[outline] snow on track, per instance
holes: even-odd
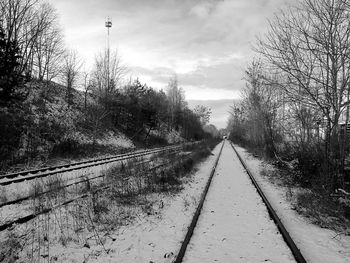
[[[226,143],[220,159],[210,188],[200,216],[185,255],[183,262],[276,262],[280,263],[287,262],[295,262],[294,258],[290,250],[284,241],[276,226],[269,215],[267,209],[234,152],[230,144]]]

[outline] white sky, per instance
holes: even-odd
[[[107,32],[104,26],[105,18],[111,16],[113,23],[110,33],[111,49],[117,49],[122,58],[123,64],[128,68],[131,75],[155,88],[165,88],[170,76],[177,74],[180,86],[184,88],[187,99],[196,100],[215,100],[235,98],[239,97],[239,89],[245,85],[242,79],[244,68],[254,55],[251,49],[257,35],[265,33],[268,23],[267,19],[272,18],[274,13],[284,6],[289,0],[99,0],[49,0],[57,10],[60,16],[60,21],[65,37],[65,41],[70,48],[76,49],[88,67],[92,65],[95,54],[102,50],[106,47]],[[226,123],[222,123],[218,126],[225,127]]]

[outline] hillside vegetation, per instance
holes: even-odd
[[[28,95],[25,101],[18,106],[2,107],[0,117],[3,124],[0,129],[1,139],[1,153],[2,167],[35,160],[42,162],[57,157],[64,157],[73,158],[91,156],[119,151],[136,146],[149,146],[162,145],[181,142],[185,140],[199,140],[210,135],[205,133],[199,120],[199,116],[195,114],[187,108],[183,100],[172,113],[169,103],[169,98],[163,91],[159,92],[140,84],[137,80],[122,87],[110,102],[108,109],[101,105],[93,93],[87,94],[86,105],[83,92],[74,89],[71,106],[65,101],[66,87],[52,82],[47,83],[36,80],[32,80],[24,85],[28,91]]]
[[[83,71],[81,67],[84,63],[75,50],[68,50],[62,40],[62,34],[57,19],[56,11],[47,2],[34,0],[0,1],[0,17],[4,18],[0,24],[0,163],[1,169],[6,169],[17,164],[32,163],[32,161],[46,162],[55,157],[84,157],[119,151],[139,145],[144,146],[161,145],[188,140],[200,140],[211,135],[201,128],[209,121],[210,111],[205,107],[198,107],[194,112],[189,109],[185,100],[184,92],[178,85],[176,77],[171,78],[165,92],[152,89],[138,80],[125,81],[126,67],[122,64],[116,51],[105,50],[95,55],[95,63],[90,71]]]

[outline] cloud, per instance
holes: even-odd
[[[190,15],[193,15],[201,19],[203,19],[209,16],[213,11],[215,7],[215,2],[201,2],[203,3],[199,3],[191,8],[189,12]]]
[[[187,98],[214,99],[219,99],[239,96],[239,89],[245,85],[242,79],[243,70],[255,54],[251,51],[251,46],[257,35],[265,33],[268,26],[267,18],[272,17],[273,13],[286,4],[289,0],[116,0],[103,0],[99,1],[91,0],[82,1],[78,0],[49,0],[57,9],[60,14],[67,44],[71,47],[77,49],[88,65],[92,65],[96,53],[104,49],[107,43],[106,30],[104,23],[107,16],[112,17],[113,25],[111,29],[110,39],[111,49],[118,49],[124,64],[128,66],[133,77],[138,77],[149,85],[159,89],[166,87],[169,78],[177,73],[180,86],[184,87]]]
[[[184,88],[187,97],[204,99],[206,95],[209,98],[213,98],[213,96],[217,99],[227,98],[227,96],[235,97],[239,95],[239,91],[242,86],[242,76],[241,71],[243,70],[244,64],[239,55],[232,54],[231,56],[213,59],[207,58],[197,61],[196,65],[193,70],[182,73],[177,72],[171,67],[160,67],[152,68],[134,67],[132,68],[133,76],[139,76],[142,81],[148,81],[148,83],[156,88],[164,88],[168,82],[170,78],[176,75],[180,85]]]
[[[181,61],[186,60],[186,66],[205,57],[222,57],[233,53],[250,54],[250,48],[249,43],[254,40],[255,33],[262,31],[267,24],[265,20],[271,14],[273,3],[278,7],[278,2],[283,2],[288,0],[228,0],[224,1],[212,0],[185,0],[181,1],[171,0],[110,0],[96,1],[90,0],[82,2],[77,0],[63,0],[57,1],[51,0],[61,14],[61,19],[66,32],[66,38],[71,45],[79,48],[86,56],[105,46],[106,40],[106,31],[104,27],[104,20],[107,15],[111,16],[113,20],[113,26],[111,30],[111,39],[112,47],[118,47],[125,56],[125,60],[133,66],[141,66],[136,63],[149,63],[149,67],[157,67],[169,66],[174,67],[176,71],[181,71]],[[190,65],[187,70],[192,69]]]
[[[197,69],[193,72],[186,74],[178,74],[179,82],[185,85],[194,85],[205,86],[209,88],[227,89],[230,90],[234,89],[234,87],[239,88],[236,84],[241,83],[242,75],[241,70],[242,72],[244,61],[238,61],[232,64],[230,60],[228,62],[220,64],[208,65],[199,65]]]

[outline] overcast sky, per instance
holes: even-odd
[[[106,47],[107,32],[104,23],[107,16],[112,17],[113,25],[110,32],[111,49],[117,49],[122,58],[123,63],[128,67],[130,74],[151,86],[159,89],[165,88],[170,76],[177,74],[180,86],[184,88],[187,100],[217,100],[235,98],[239,97],[239,90],[243,86],[242,73],[246,65],[254,55],[251,48],[256,36],[265,32],[268,24],[267,19],[272,17],[289,0],[84,0],[49,0],[60,14],[60,22],[63,29],[67,46],[77,50],[88,66],[92,64],[95,54]],[[212,122],[221,128],[227,124],[222,117],[220,123]]]

